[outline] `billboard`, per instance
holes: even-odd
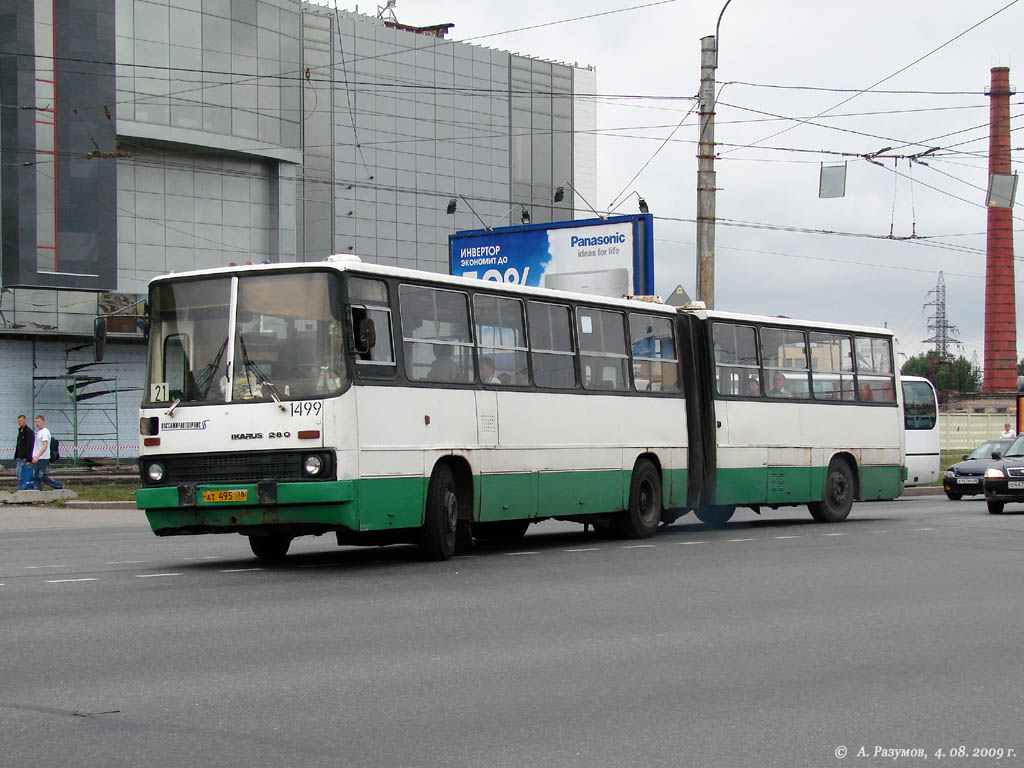
[[[612,297],[653,293],[653,217],[650,213],[584,220],[462,231],[449,236],[450,274],[492,281],[544,287]]]

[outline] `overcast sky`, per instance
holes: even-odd
[[[717,217],[806,229],[934,238],[912,242],[717,226],[716,308],[876,326],[886,324],[895,331],[904,355],[923,351],[931,309],[924,306],[941,270],[945,273],[948,320],[958,326],[965,356],[983,361],[984,286],[987,162],[988,87],[991,66],[1009,66],[1012,83],[1024,20],[1024,1],[860,0],[856,3],[732,0],[721,24],[716,137],[719,145]],[[672,138],[627,191],[639,190],[656,216],[656,287],[665,296],[678,283],[695,293],[695,223],[696,205],[696,115],[686,116],[699,87],[700,38],[713,33],[723,1],[674,0],[606,15],[479,39],[478,44],[597,69],[598,103],[598,209],[604,211],[670,134]],[[450,37],[458,40],[651,3],[647,0],[564,0],[558,3],[431,0],[399,0],[395,10],[399,21],[410,26],[454,22]],[[901,155],[955,145],[956,155],[928,160],[929,166],[888,160],[883,168],[849,157],[846,198],[818,199],[819,162],[843,159],[802,150],[864,154],[895,146]],[[1005,10],[879,86],[878,90],[916,91],[902,94],[864,93],[837,107],[840,102],[903,68],[1009,4]],[[832,108],[814,127],[770,116],[811,118]],[[1010,116],[1024,115],[1024,97],[1012,96]],[[1010,146],[1024,152],[1024,133],[1013,132]],[[377,3],[360,3],[360,12],[376,13]],[[1024,215],[1018,204],[1014,228],[1019,232]],[[1018,337],[1024,340],[1024,317],[1018,312]],[[635,197],[618,210],[634,213]],[[772,85],[801,86],[812,90],[763,87]],[[339,8],[355,10],[356,4],[339,1]],[[1024,282],[1024,268],[1018,267],[1017,286]],[[852,89],[848,94],[813,89]],[[932,95],[921,91],[968,93]],[[730,147],[761,141],[757,147]]]

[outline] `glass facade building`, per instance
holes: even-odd
[[[522,205],[536,222],[576,219],[573,187],[592,200],[596,191],[594,111],[595,72],[445,38],[449,25],[418,29],[364,15],[286,0],[0,0],[0,185],[2,189],[0,302],[0,422],[32,409],[65,407],[59,397],[41,394],[46,376],[63,376],[89,356],[80,346],[96,315],[120,310],[109,361],[87,372],[117,380],[106,389],[140,387],[144,360],[133,307],[155,275],[236,263],[321,260],[331,253],[354,253],[369,261],[447,272],[447,236],[455,230],[518,223]],[[114,440],[129,447],[136,439],[136,391],[117,399]],[[565,200],[553,204],[553,190],[567,181]],[[458,199],[455,214],[445,213],[451,198]]]

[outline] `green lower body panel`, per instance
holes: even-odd
[[[822,500],[827,467],[755,467],[722,469],[717,469],[715,498],[713,503],[717,505],[784,504],[797,504]],[[859,479],[859,500],[895,499],[903,491],[902,468],[896,465],[888,466],[862,466],[858,467]]]
[[[539,476],[535,473],[486,474],[480,477],[479,487],[480,507],[479,521],[493,521],[536,517],[538,509],[538,492]]]
[[[319,504],[295,506],[286,505],[272,506],[216,507],[146,510],[146,516],[153,530],[156,534],[239,532],[269,526],[288,526],[312,530],[317,529],[329,530],[339,528],[354,529],[356,525],[355,510],[352,504]]]
[[[422,525],[429,478],[406,477],[317,482],[216,484],[179,487],[144,488],[137,491],[137,507],[144,509],[153,531],[163,535],[186,533],[246,532],[263,527],[286,526],[311,532],[333,529],[367,532],[417,528]],[[631,471],[616,470],[593,471],[516,473],[473,476],[473,493],[479,501],[479,521],[489,521],[570,516],[615,512],[628,506]],[[687,488],[687,470],[680,469],[663,472],[663,500],[666,507],[685,507]]]
[[[355,528],[357,521],[354,501],[355,484],[351,481],[324,481],[263,484],[249,483],[197,485],[184,487],[143,488],[136,492],[136,506],[145,510],[152,529],[159,534],[222,532],[244,531],[266,526],[289,526],[314,530],[326,530],[334,528]],[[227,491],[234,495],[232,500],[226,497]]]
[[[418,527],[422,525],[425,505],[425,498],[429,479],[420,477],[403,477],[399,478],[369,478],[356,481],[356,492],[359,524],[358,531],[376,531],[393,529]]]
[[[537,517],[545,517],[605,513],[623,509],[629,486],[630,472],[618,470],[602,471],[550,472],[539,472],[538,481]]]
[[[673,470],[663,470],[662,477],[663,506],[667,508],[674,508],[685,507],[687,501],[688,481],[686,469],[677,469]]]
[[[865,466],[860,468],[859,498],[865,500],[888,499],[895,498],[904,492],[904,467],[895,466]]]
[[[753,503],[765,503],[767,483],[766,468],[762,467],[755,468],[737,468],[717,469],[714,505],[741,505]]]

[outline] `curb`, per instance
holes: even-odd
[[[95,501],[67,501],[63,507],[73,509],[136,509],[136,502],[132,501],[111,501],[107,502]]]
[[[902,497],[915,496],[925,496],[944,495],[945,492],[942,486],[923,486],[917,487],[905,488]]]

